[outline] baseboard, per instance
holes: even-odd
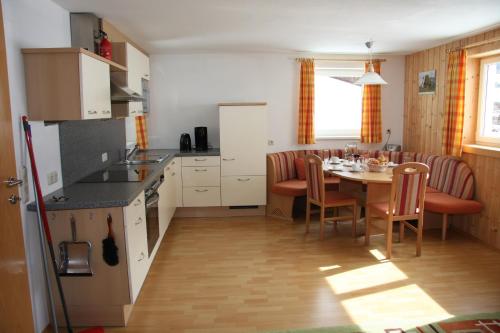
[[[229,207],[177,207],[174,217],[178,218],[197,217],[228,217],[251,216],[265,216],[266,206],[259,206],[256,208],[232,209]]]

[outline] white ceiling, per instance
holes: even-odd
[[[500,0],[141,0],[52,0],[70,11],[79,12],[94,12],[97,16],[105,18],[151,53],[212,52],[224,51],[239,52],[292,52],[357,54],[367,52],[363,42],[371,38],[375,41],[374,53],[408,53],[437,45],[449,40],[487,29],[500,23]]]

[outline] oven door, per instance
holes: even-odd
[[[159,193],[155,192],[146,199],[146,219],[147,235],[148,253],[148,257],[150,257],[153,250],[159,238],[159,220],[158,211]]]

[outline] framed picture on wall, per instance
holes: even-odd
[[[421,95],[426,94],[435,94],[436,88],[436,70],[429,70],[431,71],[420,72],[419,75],[419,83],[418,87],[419,91],[417,92]]]

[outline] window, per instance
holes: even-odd
[[[493,145],[500,145],[500,56],[496,57],[486,58],[481,60],[481,70],[479,96],[479,106],[477,123],[476,138],[478,143]]]
[[[355,61],[343,62],[321,62],[317,61],[315,66],[315,135],[317,139],[339,138],[360,138],[361,124],[362,96],[363,90],[362,86],[355,85],[354,82],[364,74],[364,62]]]

